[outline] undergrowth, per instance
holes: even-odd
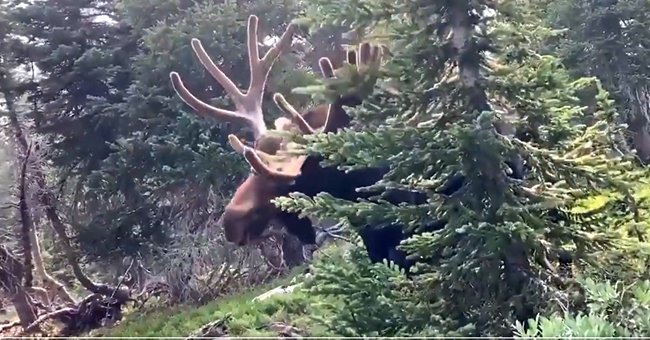
[[[291,294],[280,294],[263,301],[252,302],[253,298],[275,287],[290,285],[300,272],[304,271],[304,266],[293,270],[291,275],[254,288],[248,291],[221,298],[202,306],[180,306],[165,308],[151,308],[140,311],[130,311],[118,325],[93,332],[90,336],[109,337],[185,337],[207,323],[230,316],[228,327],[231,336],[277,336],[273,332],[267,329],[268,325],[275,322],[282,322],[308,331],[310,336],[324,336],[325,328],[312,324],[310,315],[319,314],[312,306],[304,291],[298,288]]]
[[[279,322],[301,329],[304,335],[313,336],[336,336],[331,328],[327,326],[327,320],[336,320],[335,314],[345,313],[345,304],[333,297],[315,296],[313,286],[319,282],[311,282],[312,288],[297,288],[292,294],[281,294],[264,301],[252,302],[254,297],[276,287],[289,285],[303,278],[299,274],[305,267],[295,269],[292,274],[262,286],[255,287],[248,291],[221,298],[202,306],[181,306],[169,308],[152,308],[142,311],[130,311],[119,325],[92,332],[91,336],[130,337],[183,337],[187,336],[205,324],[229,316],[228,328],[231,336],[278,336],[267,327],[271,324]],[[351,263],[344,263],[349,257],[342,254],[346,252],[341,246],[333,245],[321,250],[315,260],[314,269],[322,271],[319,261],[328,266],[336,266],[336,263],[343,263],[340,267],[364,267],[371,264]],[[604,204],[614,197],[604,194],[581,202],[576,207],[576,211],[593,209]],[[566,315],[554,315],[556,328],[567,329],[576,316],[579,320],[582,314],[574,316]],[[650,186],[641,184],[634,195],[637,200],[643,201],[650,197]],[[611,320],[595,313],[593,307],[583,311],[598,319],[598,322],[604,325],[614,324],[616,320]],[[513,329],[515,335],[527,334],[520,324],[518,329]],[[530,336],[540,336],[536,331],[532,330]],[[548,326],[543,333],[553,333]],[[528,326],[534,324],[535,320],[529,320]],[[544,325],[551,322],[543,318]],[[592,334],[591,328],[584,334]],[[610,285],[606,281],[602,285]],[[570,332],[580,332],[576,329]],[[322,276],[316,273],[316,277]]]

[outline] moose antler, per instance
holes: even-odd
[[[300,174],[300,170],[307,156],[303,155],[297,155],[286,152],[289,140],[268,134],[257,140],[255,148],[248,147],[234,135],[229,135],[230,144],[237,152],[242,153],[255,172],[282,181],[291,181]],[[349,51],[347,57],[349,63],[342,68],[342,73],[334,69],[329,59],[324,57],[320,59],[319,63],[328,91],[337,93],[338,96],[344,97],[348,94],[338,94],[342,92],[337,86],[343,86],[359,82],[364,86],[363,79],[357,79],[367,74],[371,74],[378,69],[381,62],[381,49],[377,46],[372,46],[368,43],[362,43],[359,47],[359,52]],[[291,119],[284,117],[276,119],[275,124],[276,130],[285,131],[297,129],[299,133],[310,134],[333,131],[336,125],[335,121],[340,121],[341,117],[335,115],[346,113],[335,109],[333,105],[329,106],[325,123],[323,127],[312,127],[298,111],[279,93],[275,93],[273,98],[277,106],[289,115]],[[266,150],[273,150],[274,154],[269,154]]]
[[[383,50],[378,46],[364,42],[358,46],[358,53],[351,49],[347,53],[347,64],[336,70],[333,67],[330,60],[324,57],[319,59],[319,64],[326,88],[325,94],[332,102],[339,101],[345,105],[357,105],[359,98],[364,97],[367,92],[371,92],[377,78],[377,73],[382,61]],[[335,122],[343,120],[339,115],[346,113],[336,110],[336,106],[330,105],[327,116],[327,119],[322,129],[323,132],[333,132],[337,127]]]
[[[199,40],[195,38],[191,41],[192,47],[200,62],[212,76],[224,89],[235,105],[235,111],[215,107],[204,102],[197,98],[186,88],[177,72],[171,72],[170,77],[174,89],[184,102],[194,109],[200,115],[227,121],[241,121],[252,128],[254,139],[260,138],[267,130],[263,118],[262,101],[263,94],[268,76],[273,65],[277,58],[291,46],[292,37],[296,27],[290,23],[279,40],[261,59],[259,55],[257,34],[258,24],[258,16],[252,15],[248,18],[247,35],[247,44],[250,72],[250,82],[246,93],[241,92],[229,77],[224,74],[208,55]]]

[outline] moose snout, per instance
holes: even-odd
[[[218,221],[219,227],[222,227],[224,231],[224,235],[227,242],[232,243],[238,246],[244,246],[250,243],[251,234],[249,229],[248,222],[247,224],[244,217],[238,214],[234,214],[231,212],[227,211],[222,214]]]
[[[219,226],[223,228],[226,241],[238,245],[242,245],[242,243],[245,243],[245,236],[243,230],[236,228],[232,221],[224,214],[220,219]]]

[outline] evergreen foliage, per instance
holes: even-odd
[[[301,108],[354,92],[366,99],[361,106],[346,109],[353,119],[351,126],[336,133],[294,136],[298,153],[323,155],[323,165],[348,170],[388,165],[390,170],[380,182],[363,190],[409,189],[427,194],[426,204],[390,204],[380,196],[352,203],[324,192],[312,198],[295,192],[274,202],[284,210],[341,222],[353,236],[352,244],[325,249],[313,263],[311,278],[291,296],[259,304],[240,301],[208,304],[201,309],[154,313],[151,326],[139,313],[115,332],[129,336],[181,336],[216,317],[233,314],[232,335],[272,335],[262,328],[278,320],[307,328],[313,336],[513,336],[518,337],[647,336],[650,288],[648,233],[650,187],[646,168],[638,165],[650,159],[648,67],[649,2],[645,0],[610,1],[562,0],[429,0],[400,1],[376,0],[240,0],[236,1],[138,0],[11,0],[0,5],[0,114],[13,102],[30,140],[41,140],[50,189],[59,189],[56,205],[83,257],[84,270],[99,275],[121,276],[125,258],[140,258],[174,287],[198,303],[240,288],[241,282],[263,282],[251,270],[234,280],[219,277],[219,292],[198,296],[197,282],[225,273],[233,257],[242,262],[241,252],[223,244],[214,224],[228,198],[250,168],[226,143],[227,135],[240,127],[199,118],[173,93],[168,72],[180,72],[188,88],[204,101],[228,108],[225,92],[198,63],[189,44],[196,37],[237,85],[248,84],[245,21],[249,14],[259,15],[261,36],[276,36],[293,19],[305,29],[299,33],[310,43],[295,39],[293,50],[274,66],[263,101],[268,122],[280,114],[270,99],[276,91]],[[408,274],[389,263],[371,263],[357,234],[362,227],[398,224],[417,233],[399,246],[420,263]],[[342,44],[366,41],[383,45],[384,64],[361,74],[353,67],[338,68],[336,80],[316,80],[314,73],[319,57],[329,56],[337,68],[343,62]],[[0,204],[10,203],[14,152],[2,150]],[[52,269],[66,268],[56,246],[45,236],[44,248],[48,269],[68,283],[73,279]],[[0,238],[9,245],[18,221],[3,205]],[[422,232],[418,229],[439,219],[446,222],[438,231]],[[2,148],[10,148],[10,133],[0,136]],[[450,185],[456,188],[450,196],[439,192]],[[42,207],[33,202],[35,221]]]
[[[281,208],[345,221],[352,229],[387,222],[415,228],[432,219],[446,219],[447,225],[439,231],[416,235],[402,246],[423,263],[413,282],[416,292],[426,292],[426,298],[414,292],[409,302],[456,323],[420,322],[420,332],[432,326],[435,334],[449,334],[509,336],[516,322],[565,307],[567,294],[572,291],[569,278],[556,275],[559,254],[569,252],[576,270],[612,265],[604,255],[640,242],[643,238],[628,237],[618,226],[635,214],[632,188],[643,176],[628,156],[613,152],[622,127],[616,124],[617,114],[609,97],[594,78],[572,79],[554,56],[540,55],[528,47],[540,38],[526,36],[524,16],[510,15],[514,2],[446,1],[397,3],[378,1],[358,1],[348,5],[329,1],[311,2],[311,10],[325,15],[317,20],[326,23],[342,23],[369,33],[387,21],[392,55],[381,77],[398,81],[398,93],[377,86],[371,99],[353,113],[359,124],[339,133],[308,137],[303,141],[307,152],[324,154],[328,163],[347,169],[390,163],[391,170],[375,188],[410,188],[429,194],[428,204],[395,206],[382,201],[347,202],[323,193],[312,200],[298,193],[277,201]],[[372,330],[387,329],[399,316],[398,308],[368,313],[366,297],[359,293],[389,283],[387,272],[373,272],[367,263],[346,261],[353,264],[324,267],[321,281],[311,290],[315,294],[337,295],[347,303],[335,316],[355,315],[354,326],[359,335],[373,336]],[[608,205],[600,212],[607,215],[606,220],[584,219],[569,211],[582,199],[605,193],[618,196],[622,203]],[[507,162],[517,155],[524,157],[528,173],[523,181],[509,177]],[[463,185],[451,196],[436,195],[436,190],[448,185],[457,173],[466,177]],[[513,132],[504,131],[504,120],[516,128]],[[359,122],[360,117],[374,119],[374,123]],[[514,34],[519,50],[511,46]],[[340,335],[353,334],[339,328]],[[382,295],[382,288],[369,295]],[[399,306],[401,299],[393,299],[395,306]],[[503,128],[497,134],[494,125]]]
[[[196,118],[173,92],[168,75],[172,69],[188,76],[190,88],[201,89],[200,96],[224,102],[224,92],[199,65],[189,46],[191,38],[201,38],[210,54],[223,58],[236,83],[248,82],[245,56],[245,25],[241,24],[249,13],[264,14],[262,34],[274,34],[293,17],[297,7],[292,1],[258,2],[224,3],[176,1],[55,1],[36,4],[17,0],[11,4],[8,19],[15,23],[16,32],[29,38],[11,40],[13,59],[19,64],[36,66],[40,76],[19,84],[17,95],[28,92],[33,108],[27,116],[33,120],[38,133],[47,137],[50,143],[47,155],[57,171],[56,179],[65,192],[63,205],[69,212],[69,222],[74,228],[84,253],[99,260],[120,261],[124,256],[147,255],[171,241],[175,234],[187,232],[177,224],[188,221],[190,231],[209,226],[220,212],[223,201],[247,173],[245,162],[224,144],[231,127]],[[308,84],[311,78],[297,77],[301,69],[293,70],[300,60],[285,57],[283,64],[276,64],[273,82],[288,86]],[[269,99],[265,107],[274,108]],[[269,112],[269,120],[278,113]]]
[[[650,2],[643,0],[619,1],[600,1],[560,0],[545,9],[545,19],[553,26],[564,30],[561,36],[548,40],[545,45],[563,59],[564,63],[575,76],[597,76],[616,101],[621,121],[629,125],[628,142],[641,161],[647,163],[650,159],[650,133],[648,129],[648,107],[650,107],[650,65],[648,61],[650,34]]]

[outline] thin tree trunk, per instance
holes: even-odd
[[[486,90],[481,82],[482,78],[480,71],[481,67],[478,55],[474,58],[468,57],[468,53],[476,50],[476,41],[472,39],[476,27],[471,16],[467,2],[457,1],[449,8],[450,13],[451,45],[455,49],[456,61],[458,65],[459,81],[468,99],[467,111],[491,111]],[[530,263],[524,246],[518,242],[512,242],[503,249],[504,255],[505,272],[508,277],[511,285],[517,284],[521,285],[529,279]],[[512,134],[514,128],[507,122],[502,121],[494,123],[496,132],[504,134]],[[522,169],[522,158],[512,160],[514,172],[516,168]],[[504,202],[493,202],[496,209]],[[497,213],[493,210],[487,213],[493,216]]]
[[[18,285],[19,286],[15,286],[15,290],[11,296],[11,300],[13,304],[19,319],[22,327],[25,328],[27,327],[36,320],[36,315],[34,306],[31,303],[29,296],[23,287]]]
[[[642,163],[646,164],[650,163],[650,133],[646,127],[644,126],[645,124],[638,123],[638,125],[630,129],[633,135],[632,143],[633,147],[636,151],[636,156],[640,159]]]
[[[72,267],[73,273],[82,286],[90,292],[100,294],[104,296],[112,296],[121,301],[126,301],[129,297],[128,291],[118,289],[105,284],[101,284],[91,281],[89,277],[85,275],[78,261],[78,255],[73,248],[67,235],[65,226],[60,219],[56,210],[51,201],[53,196],[51,192],[43,187],[41,187],[44,192],[41,196],[42,202],[45,207],[46,216],[47,216],[62,245],[68,264]]]
[[[21,219],[21,241],[23,248],[23,270],[24,288],[31,288],[33,285],[33,267],[32,244],[30,236],[30,230],[33,229],[33,222],[26,199],[26,182],[27,168],[31,151],[31,146],[26,152],[21,167],[19,183],[19,208]]]
[[[50,296],[58,296],[64,301],[68,303],[75,303],[75,301],[67,290],[63,284],[47,273],[44,264],[39,240],[33,222],[30,215],[29,221],[32,221],[32,225],[29,229],[29,237],[31,245],[33,260],[36,271],[47,290],[50,292]],[[26,154],[28,149],[28,144],[22,128],[19,122],[13,94],[10,89],[7,77],[4,81],[0,82],[0,90],[3,94],[5,98],[5,104],[8,110],[10,124],[13,130],[15,140],[18,145],[20,153]],[[36,169],[37,179],[38,185],[42,192],[46,191],[44,187],[45,181],[41,169]]]
[[[629,128],[633,135],[632,146],[636,150],[637,156],[644,164],[648,164],[650,161],[650,131],[648,131],[648,117],[650,114],[650,91],[644,87],[632,89],[627,86],[621,86],[628,97],[628,101],[633,115],[630,120],[631,120]]]

